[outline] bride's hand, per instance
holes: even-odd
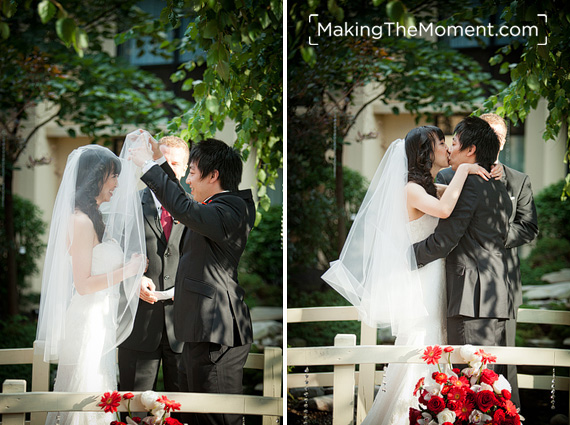
[[[502,177],[504,173],[504,168],[502,164],[500,163],[496,163],[491,166],[491,177],[495,179],[496,180],[500,180]]]
[[[153,281],[149,278],[145,276],[142,276],[140,293],[139,296],[140,299],[153,305],[159,299],[154,295],[153,291],[155,291],[156,287]]]
[[[491,175],[486,169],[477,164],[461,164],[460,167],[463,167],[467,169],[469,175],[470,174],[475,174],[481,176],[484,180],[488,181]]]
[[[124,271],[124,276],[125,278],[133,276],[143,269],[146,264],[146,257],[141,254],[133,254],[129,262],[125,264]]]

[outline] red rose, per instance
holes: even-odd
[[[123,399],[128,400],[133,398],[134,396],[134,394],[130,392],[123,394]]]
[[[461,407],[461,401],[451,400],[448,399],[447,404],[447,408],[455,412],[456,411]]]
[[[441,372],[434,372],[432,375],[432,379],[439,384],[443,384],[447,382],[447,375]]]
[[[501,392],[502,397],[506,400],[510,400],[511,398],[511,394],[508,390],[504,389]]]
[[[491,386],[497,381],[499,377],[497,373],[490,369],[483,369],[480,376],[481,382],[482,382]]]
[[[421,358],[428,364],[434,364],[434,365],[438,363],[440,359],[442,354],[442,348],[436,345],[434,346],[429,346],[425,349],[424,354]]]
[[[138,424],[140,424],[142,420],[140,417],[132,417],[131,420]]]
[[[115,421],[117,420],[113,421],[109,424],[112,425],[127,425],[126,423],[119,421]]]
[[[491,407],[495,406],[498,402],[493,392],[487,390],[483,390],[475,394],[476,403],[482,412],[488,412]]]
[[[502,425],[504,422],[505,418],[505,414],[503,410],[499,409],[494,413],[493,418],[493,420],[492,425]]]
[[[444,351],[446,353],[450,353],[454,351],[454,348],[450,346],[449,346],[445,348]]]
[[[445,409],[445,403],[444,399],[438,396],[432,396],[427,405],[428,410],[432,412],[437,415],[438,414]]]
[[[459,375],[460,371],[460,369],[458,368],[454,368],[452,369],[455,374]]]
[[[105,413],[113,413],[117,412],[117,408],[120,406],[121,400],[121,396],[116,390],[111,393],[107,392],[101,397],[101,402],[97,405],[104,410]]]
[[[409,409],[409,421],[410,425],[417,425],[419,419],[422,419],[422,416],[421,411],[411,407]]]
[[[165,419],[164,424],[167,425],[183,425],[181,422],[176,419],[172,418],[173,417],[169,417]]]

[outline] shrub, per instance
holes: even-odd
[[[253,273],[259,275],[269,284],[282,287],[283,265],[282,223],[283,209],[281,205],[272,205],[268,211],[263,211],[261,220],[257,226],[252,230],[248,238],[247,245],[240,263],[240,267],[243,273]]]
[[[539,238],[556,238],[570,240],[570,200],[565,201],[561,201],[561,195],[565,182],[562,180],[545,188],[535,197],[535,202],[537,210],[539,229],[540,231]]]
[[[40,209],[30,201],[14,194],[14,219],[16,239],[19,243],[20,252],[17,256],[17,282],[20,294],[20,306],[25,308],[27,304],[39,301],[39,297],[37,294],[25,295],[21,293],[27,288],[26,277],[30,276],[38,272],[38,268],[35,260],[42,255],[45,245],[41,240],[41,235],[45,234],[46,228],[46,224],[42,219],[42,213]],[[0,275],[7,276],[7,252],[6,248],[8,244],[3,226],[0,229]],[[6,304],[6,285],[0,285],[0,296],[1,302],[0,315],[8,310]],[[0,207],[0,220],[4,222],[4,209]]]

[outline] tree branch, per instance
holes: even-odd
[[[27,145],[31,138],[38,130],[56,117],[57,117],[59,113],[61,108],[59,107],[57,111],[51,116],[46,119],[35,127],[16,151],[14,155],[14,158],[12,158],[13,162],[15,163],[20,155]]]

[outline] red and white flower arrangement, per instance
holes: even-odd
[[[135,397],[133,393],[129,392],[125,393],[121,396],[120,392],[114,391],[112,393],[106,392],[101,398],[101,402],[97,405],[107,413],[117,413],[117,420],[111,422],[110,425],[136,425],[140,424],[151,425],[183,425],[176,419],[170,417],[170,413],[181,408],[181,404],[169,399],[165,396],[159,396],[155,391],[146,391],[140,394],[140,402],[150,415],[144,418],[137,417],[133,417],[130,410],[131,399]],[[126,418],[126,423],[121,421],[118,408],[123,400],[127,400],[127,405],[128,415]]]
[[[431,377],[421,378],[416,385],[413,395],[418,399],[419,409],[409,407],[409,425],[482,425],[486,424],[495,425],[520,425],[523,418],[511,400],[511,386],[504,376],[496,373],[492,370],[487,368],[488,364],[496,362],[496,357],[485,352],[481,349],[477,350],[471,345],[464,345],[459,350],[459,354],[469,366],[461,371],[451,365],[451,354],[455,349],[451,347],[428,346],[421,357],[426,363],[438,366],[438,371],[433,373]],[[448,361],[443,371],[439,363],[444,352],[448,354]]]

